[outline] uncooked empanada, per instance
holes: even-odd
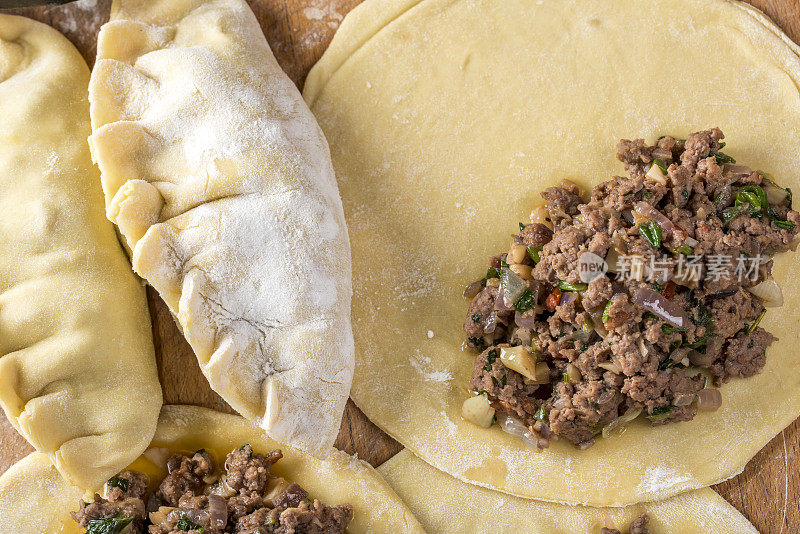
[[[175,315],[212,387],[233,407],[281,442],[319,451],[331,445],[337,433],[353,375],[353,346],[349,315],[351,290],[349,246],[342,208],[324,136],[290,80],[280,69],[252,12],[243,0],[118,0],[113,3],[110,22],[102,27],[90,90],[93,154],[101,170],[109,218],[117,224],[132,251],[133,269],[157,289]]]
[[[90,132],[87,92],[90,72],[77,50],[60,34],[48,26],[20,17],[0,15],[0,262],[0,404],[15,428],[51,460],[70,483],[85,489],[94,489],[138,456],[154,435],[161,399],[144,288],[133,274],[113,227],[105,218],[99,174],[92,164],[86,138]]]

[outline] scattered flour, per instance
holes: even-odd
[[[319,20],[323,19],[326,15],[325,11],[321,9],[314,7],[306,7],[303,12],[307,19],[312,20]]]
[[[107,14],[104,10],[99,9],[98,0],[78,0],[69,4],[69,9],[63,10],[66,16],[58,29],[66,33],[75,33],[81,30],[91,33],[96,33],[103,22]]]
[[[305,17],[309,20],[321,21],[326,19],[339,22],[343,19],[343,15],[336,11],[329,1],[325,0],[312,0],[311,6],[304,8],[303,13]]]
[[[431,369],[431,358],[426,356],[418,349],[417,349],[414,356],[410,360],[411,364],[416,371],[423,377],[425,381],[446,383],[453,380],[453,374],[448,370],[437,370]]]
[[[643,494],[661,494],[669,491],[687,489],[691,481],[691,477],[673,468],[666,466],[656,466],[648,470],[638,486],[639,492]]]

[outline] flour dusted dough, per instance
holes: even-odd
[[[615,158],[617,139],[678,135],[719,125],[728,137],[725,151],[744,163],[772,174],[780,183],[800,191],[800,112],[798,48],[760,13],[742,3],[719,0],[424,0],[369,0],[346,17],[327,52],[309,75],[304,95],[329,139],[353,244],[354,283],[353,316],[358,357],[352,397],[369,418],[432,465],[465,480],[522,496],[573,503],[620,505],[666,497],[734,476],[775,434],[800,414],[800,307],[796,303],[800,265],[796,254],[780,255],[773,271],[788,297],[785,307],[767,312],[763,325],[781,339],[768,350],[767,366],[761,375],[725,384],[721,411],[699,414],[693,421],[651,428],[645,423],[635,424],[620,437],[605,439],[583,452],[562,441],[539,453],[495,427],[485,430],[460,419],[475,355],[460,350],[468,302],[460,296],[465,286],[485,273],[487,258],[508,249],[511,234],[541,200],[538,192],[568,177],[589,187],[624,171]]]
[[[341,205],[325,139],[295,87],[278,66],[252,12],[243,0],[114,0],[110,21],[100,30],[97,61],[90,86],[93,154],[101,170],[109,218],[117,224],[132,251],[133,269],[157,289],[175,315],[210,384],[231,406],[280,441],[320,452],[331,446],[337,433],[353,375],[353,344],[349,316],[351,290],[349,246]]]
[[[92,164],[86,139],[90,132],[87,92],[90,70],[70,42],[49,26],[20,17],[0,15],[0,404],[14,427],[39,451],[46,454],[70,482],[84,489],[95,489],[140,454],[154,434],[161,399],[144,288],[133,274],[112,226],[105,218],[99,174]]]
[[[407,450],[403,450],[377,469],[389,484],[408,505],[428,532],[453,534],[514,533],[523,532],[527,534],[599,534],[603,527],[616,528],[624,532],[639,515],[646,513],[650,519],[647,526],[652,534],[695,534],[701,532],[724,532],[728,534],[756,534],[757,530],[745,517],[713,490],[705,488],[653,503],[637,504],[622,508],[598,508],[565,505],[518,498],[464,483],[426,464]]]
[[[192,406],[166,405],[162,410],[151,446],[186,452],[204,448],[217,454],[217,460],[224,460],[224,454],[244,444],[250,444],[257,453],[280,448],[284,456],[270,471],[297,483],[309,492],[310,496],[330,505],[349,503],[354,507],[354,518],[347,530],[353,534],[370,532],[375,534],[422,533],[422,529],[413,515],[393,491],[371,466],[340,451],[333,451],[328,458],[321,460],[295,449],[287,448],[267,437],[258,429],[241,417]],[[0,534],[62,534],[58,527],[65,526],[64,534],[80,532],[69,517],[69,511],[76,509],[82,492],[70,486],[58,477],[45,456],[33,453],[10,468],[0,479]],[[20,529],[3,530],[21,524]],[[8,518],[20,518],[19,522],[5,520]]]

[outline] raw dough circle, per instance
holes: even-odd
[[[533,451],[495,426],[485,431],[459,417],[475,355],[460,351],[467,304],[460,294],[466,285],[484,274],[488,257],[508,248],[510,235],[540,200],[538,192],[568,176],[588,187],[623,171],[614,157],[618,138],[654,138],[667,133],[684,138],[689,132],[719,125],[727,135],[726,152],[797,190],[800,153],[799,48],[759,12],[745,4],[723,0],[559,0],[369,0],[346,18],[329,49],[309,76],[304,94],[330,142],[351,236],[354,271],[353,319],[357,359],[352,397],[369,418],[432,465],[467,481],[526,497],[572,503],[620,505],[662,498],[724,480],[740,472],[751,457],[800,413],[800,365],[796,356],[800,307],[792,304],[768,312],[763,325],[781,338],[769,350],[765,370],[753,378],[732,381],[722,388],[723,408],[688,422],[652,428],[644,423],[632,425],[626,433],[580,452],[562,439],[543,452]],[[774,274],[791,298],[800,269],[791,252],[777,259]]]
[[[603,527],[616,528],[624,532],[639,515],[646,513],[649,518],[648,527],[651,532],[694,533],[701,532],[724,532],[728,534],[756,534],[757,530],[744,516],[709,487],[692,491],[658,502],[637,504],[622,508],[598,508],[557,504],[512,497],[490,490],[463,483],[421,461],[406,449],[379,466],[378,471],[412,510],[429,533],[465,534],[503,533],[552,534],[599,533]]]

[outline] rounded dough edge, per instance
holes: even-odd
[[[633,461],[625,462],[624,455],[616,454],[612,458],[626,466],[622,471],[631,475],[628,480],[620,480],[607,464],[602,467],[613,476],[612,489],[605,491],[595,486],[584,465],[578,465],[579,458],[572,464],[567,452],[554,461],[527,460],[527,456],[537,456],[496,429],[486,432],[467,428],[459,421],[457,404],[464,398],[463,386],[470,373],[464,371],[465,365],[451,366],[449,357],[437,358],[436,353],[442,351],[442,341],[437,341],[442,325],[437,323],[436,339],[429,342],[424,339],[425,325],[418,319],[416,329],[409,329],[409,338],[401,342],[394,338],[387,342],[396,348],[382,347],[379,342],[370,344],[358,337],[374,339],[381,329],[377,322],[366,320],[378,304],[392,302],[393,309],[407,305],[409,301],[397,296],[407,285],[393,293],[387,290],[380,293],[380,297],[365,304],[357,310],[354,303],[354,321],[356,328],[357,366],[352,396],[368,416],[387,432],[437,467],[475,484],[484,485],[514,494],[548,500],[601,505],[620,505],[645,500],[652,500],[724,480],[740,472],[747,461],[800,411],[800,399],[791,391],[796,391],[797,381],[785,378],[786,370],[777,370],[783,366],[796,367],[787,348],[797,336],[782,326],[792,323],[785,317],[773,317],[768,328],[780,334],[781,344],[770,349],[767,368],[761,376],[737,382],[723,391],[723,399],[735,387],[743,389],[745,395],[752,390],[763,391],[767,382],[776,380],[782,396],[787,401],[774,406],[768,404],[750,409],[748,423],[754,423],[762,412],[769,420],[756,433],[749,429],[746,436],[738,431],[739,426],[729,426],[728,432],[733,432],[730,455],[724,451],[725,429],[716,429],[717,456],[712,458],[691,459],[682,464],[679,458],[669,458],[669,462],[644,458],[639,453]],[[346,18],[330,49],[330,56],[326,53],[315,68],[317,74],[311,75],[304,94],[332,143],[335,168],[342,184],[342,191],[354,244],[363,237],[363,233],[375,232],[378,227],[370,217],[353,208],[354,204],[361,210],[367,211],[361,197],[353,192],[359,179],[368,173],[371,179],[380,183],[364,194],[374,199],[379,188],[391,188],[386,184],[422,179],[412,173],[401,174],[411,166],[403,164],[404,159],[421,158],[428,166],[428,172],[435,177],[442,167],[425,144],[437,145],[432,133],[424,128],[419,128],[407,119],[424,108],[413,108],[413,103],[407,105],[399,96],[409,97],[404,91],[413,86],[418,94],[436,83],[427,86],[417,78],[405,84],[397,79],[403,76],[410,78],[415,75],[414,66],[421,71],[434,72],[439,68],[447,73],[448,63],[443,59],[437,64],[425,63],[423,58],[414,56],[415,62],[407,58],[418,51],[407,52],[415,45],[414,36],[416,27],[425,27],[431,22],[424,18],[429,17],[437,22],[447,16],[457,19],[467,11],[467,7],[460,13],[454,2],[426,0],[415,5],[415,19],[403,10],[405,19],[402,24],[392,19],[392,14],[385,21],[377,8],[387,3],[376,0],[364,3],[353,13],[358,16],[349,26]],[[713,1],[680,2],[691,6],[700,12],[727,16],[721,24],[717,18],[712,20],[724,29],[733,26],[748,38],[742,40],[742,46],[757,56],[772,54],[771,61],[766,62],[765,69],[777,68],[769,72],[769,76],[780,76],[779,70],[790,79],[791,86],[778,78],[777,89],[789,91],[780,93],[783,97],[796,97],[796,86],[800,70],[796,45],[790,43],[774,25],[753,8],[725,0]],[[775,155],[765,141],[752,148],[741,140],[738,149],[751,152],[750,156],[741,156],[741,162],[746,164],[779,166],[784,182],[793,174],[783,172],[787,161],[796,160],[796,150],[790,145],[779,145],[791,148],[785,156]],[[370,125],[374,136],[381,138],[383,144],[402,144],[416,138],[420,141],[406,152],[378,149],[361,135],[349,135],[348,130],[369,130],[368,125],[359,118],[359,107],[361,103],[370,109]],[[571,172],[577,171],[581,174],[596,161],[593,154],[587,158],[590,163],[571,169],[566,167],[558,170],[553,178],[541,179],[537,177],[528,181],[529,187],[537,191],[555,183],[560,176],[572,177]],[[393,50],[392,39],[402,39],[406,46],[393,58],[393,69],[399,74],[394,77],[381,77],[378,73],[379,58]],[[398,272],[393,271],[384,279],[370,273],[366,288],[356,287],[355,303],[366,294],[368,298],[392,277],[399,278]],[[536,472],[536,468],[546,471],[554,469],[557,473],[567,469],[570,474],[565,482],[546,485],[554,482],[552,475],[541,483],[524,479],[527,473]],[[375,35],[365,44],[355,22],[372,15],[383,30]],[[624,137],[650,136],[660,125],[656,124],[644,128],[644,132],[637,131],[635,127],[614,132],[615,138]],[[776,273],[782,279],[791,278],[797,270],[788,264],[793,254],[785,254],[780,260]],[[430,386],[422,381],[422,376],[430,377],[437,373],[442,377],[454,374],[455,381],[440,387]],[[426,415],[413,400],[406,401],[405,397],[416,388],[420,389],[419,397],[424,397],[431,408]],[[514,217],[523,217],[528,212],[517,208],[517,204],[511,204],[513,213],[502,225],[507,234],[517,223],[509,224]],[[382,115],[396,111],[395,120],[406,119],[402,128],[392,131],[383,122],[390,122]],[[751,139],[727,128],[725,124],[719,124],[729,135],[729,148],[737,150],[737,139]],[[383,250],[388,256],[403,258],[411,254],[409,250],[398,247]],[[392,310],[388,321],[396,329],[409,323]],[[590,177],[601,176],[592,182],[608,179],[612,174],[606,172],[606,162],[599,166],[603,173],[594,172]],[[440,131],[452,147],[460,147],[446,127],[441,127]],[[367,256],[354,245],[354,266],[364,261]],[[434,345],[422,351],[424,358],[415,358],[409,350],[424,347],[426,342]],[[353,160],[361,158],[375,166],[371,169],[348,159],[348,153],[353,154]],[[626,465],[642,460],[650,469],[630,469]],[[505,243],[496,240],[495,231],[490,251],[502,250]],[[602,458],[602,448],[596,445],[592,454],[583,460]],[[474,265],[485,257],[481,255],[470,262],[473,278],[479,274]],[[452,329],[458,329],[464,316],[452,316]],[[678,426],[689,425],[686,433],[694,432],[703,421],[696,421],[694,425],[682,423]],[[414,186],[407,186],[415,200],[423,196]],[[400,209],[393,216],[399,218],[409,218],[409,211]],[[698,129],[714,126],[705,119],[699,119]],[[433,109],[433,113],[424,116],[431,123],[440,118]],[[645,429],[634,428],[629,434],[636,434],[644,439]],[[602,157],[612,161],[614,153],[607,147]],[[384,224],[387,235],[397,229],[390,223]],[[675,127],[685,130],[687,121],[675,121]],[[796,113],[795,100],[786,102],[792,113]],[[730,421],[735,420],[735,414],[731,410],[723,414]],[[382,368],[401,369],[396,375],[384,372]],[[393,108],[386,103],[392,97],[396,97],[397,107]],[[357,269],[353,279],[364,279],[364,273]],[[585,5],[588,10],[605,3],[593,2]],[[438,32],[427,26],[428,35],[439,37]],[[388,237],[375,245],[379,248],[392,240]],[[665,435],[662,431],[650,439],[659,440]],[[438,261],[445,262],[452,261],[452,257],[446,255]],[[741,399],[736,408],[741,411],[746,403]],[[397,202],[403,202],[406,191],[402,190]],[[447,58],[449,53],[445,48],[439,57]],[[680,131],[664,130],[677,135],[689,132]],[[661,452],[663,448],[653,447],[651,453]],[[474,2],[460,2],[476,9]],[[493,145],[479,148],[491,152]],[[417,372],[407,371],[403,368],[415,367]],[[404,186],[388,189],[395,193]],[[460,241],[450,246],[457,249],[461,245]],[[661,10],[665,2],[655,2]],[[448,341],[458,335],[448,333]],[[470,34],[470,29],[461,27],[464,33]],[[360,235],[354,228],[365,228]],[[460,213],[463,219],[467,203]],[[628,443],[637,443],[628,435]],[[448,33],[443,39],[452,39],[452,35]],[[492,128],[486,128],[491,131],[485,135],[496,133]],[[380,181],[384,175],[391,176],[384,181]],[[463,281],[465,286],[470,280],[465,277]],[[481,109],[473,112],[480,117]],[[465,170],[460,176],[470,176]],[[701,426],[701,434],[708,435]],[[354,35],[345,35],[345,29]],[[461,106],[452,113],[462,111]],[[798,186],[793,182],[784,185]],[[365,320],[369,325],[358,324]],[[445,86],[453,92],[452,85]],[[442,198],[443,203],[452,199]],[[459,159],[458,151],[453,159]],[[392,387],[399,382],[400,388]],[[775,168],[766,168],[772,173]],[[408,270],[412,266],[402,265]],[[473,119],[469,113],[464,116]],[[581,472],[575,475],[575,468]],[[449,173],[445,178],[453,178]],[[409,2],[396,2],[405,5]],[[457,265],[463,267],[464,261]]]

